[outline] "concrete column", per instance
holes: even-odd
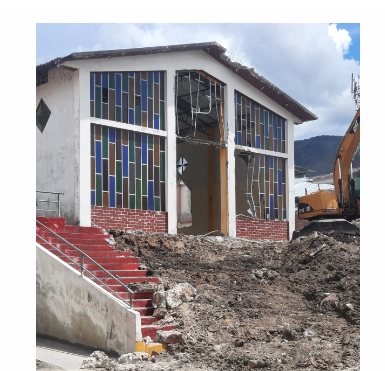
[[[289,239],[291,239],[292,234],[295,229],[295,177],[294,154],[294,122],[288,118],[287,129],[287,137],[286,135],[287,151],[288,155],[286,171],[287,176],[286,183],[286,191],[287,196],[286,203],[287,217],[289,224]]]
[[[79,212],[80,210],[79,220],[81,226],[91,226],[91,199],[90,192],[91,188],[90,171],[90,108],[90,70],[80,69],[79,72],[79,93],[80,105],[78,122],[79,128],[79,146],[74,148],[79,148],[79,164],[81,171],[77,172],[79,179],[78,178],[79,190]]]
[[[229,236],[236,237],[236,200],[235,193],[236,195],[235,182],[235,144],[234,140],[235,136],[235,115],[234,92],[234,86],[230,80],[225,89],[225,115],[224,119],[225,127],[225,140],[227,143],[227,170],[228,190],[227,194],[228,200],[227,199],[228,211],[228,232]]]
[[[176,177],[176,143],[175,120],[176,116],[175,111],[175,93],[174,89],[175,79],[175,70],[167,70],[165,78],[166,84],[166,103],[167,107],[166,112],[167,137],[166,142],[166,210],[168,213],[168,233],[173,234],[177,234],[177,200]]]

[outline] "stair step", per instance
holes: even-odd
[[[139,313],[141,317],[146,316],[152,316],[154,312],[154,308],[152,307],[143,307],[139,308],[135,308],[134,310],[138,312],[140,312]],[[119,296],[120,294],[123,298],[123,293],[122,296],[119,292]]]
[[[36,217],[36,221],[37,220],[49,228],[56,231],[58,230],[62,230],[64,229],[66,225],[66,221],[65,218],[45,217]],[[44,229],[44,228],[39,226],[39,227]]]
[[[159,278],[155,277],[133,277],[131,278],[125,278],[125,282],[124,282],[126,285],[145,282],[159,283]],[[107,285],[111,288],[120,292],[125,291],[123,287],[120,285]]]
[[[153,340],[155,339],[157,331],[161,330],[163,331],[167,331],[172,330],[176,328],[176,325],[155,325],[151,324],[153,325],[142,325],[142,336],[143,338],[147,336],[148,336]]]
[[[146,273],[145,271],[135,270],[131,271],[127,271],[125,277],[120,277],[113,276],[115,277],[121,282],[124,284],[132,283],[132,279],[136,279],[147,278]],[[116,280],[110,276],[103,277],[99,277],[95,275],[99,280],[108,285],[112,285],[115,284]]]
[[[151,316],[141,316],[141,324],[142,326],[146,325],[150,325],[156,323],[158,320],[158,318]]]
[[[106,243],[106,239],[110,238],[109,237],[109,236],[103,234],[99,234],[91,233],[93,234],[85,233],[78,233],[64,232],[60,231],[57,235],[69,241],[76,240],[85,241],[94,240],[99,242],[97,243]],[[38,234],[44,237],[48,237],[60,239],[55,235],[51,232],[46,230],[40,230],[39,229]]]
[[[118,271],[131,270],[138,269],[140,265],[137,263],[104,263],[100,265],[106,270],[109,271]],[[93,271],[95,270],[100,271],[100,267],[93,263],[86,262],[84,265],[87,270]]]
[[[133,256],[121,256],[121,255],[113,257],[107,256],[97,256],[93,257],[90,253],[90,257],[97,262],[101,264],[110,263],[140,263],[140,258]]]
[[[64,229],[64,232],[79,233],[89,233],[103,234],[105,235],[107,239],[109,236],[109,234],[104,234],[102,228],[96,227],[94,227],[76,226],[70,225],[66,225]]]
[[[133,297],[133,309],[139,308],[152,307],[152,300],[150,299],[134,299]]]

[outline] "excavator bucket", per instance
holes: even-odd
[[[294,239],[302,236],[306,236],[314,232],[319,232],[325,234],[327,234],[331,232],[335,232],[357,236],[361,235],[360,234],[360,228],[345,219],[325,219],[321,220],[316,220],[308,222],[302,229],[294,232],[292,238]]]

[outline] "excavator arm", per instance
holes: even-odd
[[[334,167],[334,172],[333,174],[335,191],[341,214],[349,213],[349,210],[354,209],[352,212],[356,213],[355,209],[356,201],[354,191],[354,182],[352,179],[352,172],[350,171],[353,158],[360,142],[360,109],[359,107],[346,133],[342,139],[337,152]]]

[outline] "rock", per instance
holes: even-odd
[[[248,365],[251,369],[264,368],[268,367],[268,363],[264,360],[250,360],[248,363]]]
[[[155,338],[155,342],[159,342],[167,344],[170,344],[183,343],[183,340],[182,333],[178,331],[172,330],[168,331],[158,330]]]
[[[170,290],[166,291],[166,298],[167,306],[171,308],[174,308],[178,306],[184,302],[186,302],[194,300],[197,291],[196,290],[193,286],[188,283],[180,283],[171,288]]]
[[[165,317],[167,313],[167,309],[164,307],[159,307],[154,310],[153,316],[159,319],[161,319]]]
[[[162,307],[166,307],[166,295],[165,291],[157,291],[153,293],[152,300],[152,304],[154,308]]]

